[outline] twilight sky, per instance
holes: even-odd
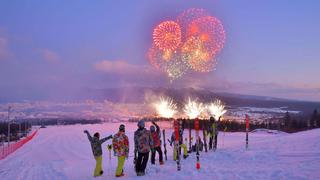
[[[37,0],[11,0],[0,2],[0,100],[46,99],[61,96],[70,96],[86,88],[97,88],[139,86],[147,86],[208,88],[214,91],[267,96],[305,100],[320,101],[320,1],[314,0],[266,0],[260,1],[210,0],[206,1],[196,0],[181,1],[167,0],[112,1],[58,0],[47,1]],[[147,62],[146,53],[152,42],[152,30],[158,23],[164,20],[174,20],[182,11],[191,7],[204,8],[222,21],[227,35],[225,47],[219,57],[219,63],[215,71],[203,74],[199,73],[190,73],[186,76],[172,83],[160,72],[155,71]]]

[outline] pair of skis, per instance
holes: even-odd
[[[167,162],[167,155],[166,142],[165,133],[165,129],[163,129],[162,133],[163,131],[163,139],[164,151],[165,159]]]
[[[196,169],[198,169],[199,171],[200,167],[200,159],[199,148],[199,144],[200,142],[199,139],[200,141],[199,137],[200,139],[199,134],[199,120],[196,118],[194,121],[194,126],[196,133],[196,143],[197,141],[196,148],[196,160],[197,158]]]
[[[181,170],[180,157],[179,151],[180,147],[179,138],[180,135],[179,130],[180,126],[178,121],[176,119],[174,122],[174,129],[175,137],[174,150],[176,151],[176,155],[177,169],[179,171]]]

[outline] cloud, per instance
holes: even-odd
[[[7,38],[3,37],[0,36],[0,60],[8,58],[10,55],[11,57],[11,52],[9,50],[8,46],[8,42]]]
[[[126,61],[121,60],[111,61],[107,60],[103,60],[94,64],[94,67],[96,71],[100,72],[113,74],[120,75],[132,75],[136,76],[143,75],[156,76],[160,75],[160,72],[157,71],[151,67],[146,65],[139,65],[131,64]]]
[[[94,70],[99,73],[101,78],[104,79],[102,83],[106,85],[119,86],[145,86],[143,85],[152,86],[160,86],[164,84],[166,80],[165,75],[161,72],[148,65],[142,65],[130,64],[129,62],[121,60],[117,60],[113,61],[109,60],[101,60],[103,61],[96,62],[93,66]]]
[[[43,49],[41,52],[41,54],[44,60],[50,63],[56,63],[60,62],[60,57],[54,52],[48,49]]]

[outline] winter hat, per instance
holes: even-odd
[[[94,132],[94,137],[99,138],[100,136],[100,135],[97,131],[95,134]]]
[[[122,123],[119,127],[119,131],[124,131],[125,129],[125,125],[123,124]]]
[[[153,132],[155,131],[155,128],[152,124],[150,127],[150,131]]]
[[[142,120],[140,120],[137,125],[138,125],[139,128],[144,128],[145,126],[145,122]]]

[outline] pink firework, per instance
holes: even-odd
[[[203,43],[205,48],[210,54],[215,55],[220,52],[224,45],[225,39],[225,32],[222,24],[219,19],[216,18],[211,16],[205,16],[207,17],[202,17],[195,20],[190,24],[189,25],[187,31],[187,37],[195,37],[200,38],[200,39]]]
[[[157,47],[161,50],[166,51],[172,51],[179,47],[179,46],[181,42],[181,31],[180,27],[176,22],[172,21],[165,21],[161,23],[154,29],[153,34],[153,41],[156,47]]]
[[[193,22],[195,20],[202,17],[208,16],[209,14],[206,10],[197,8],[191,8],[184,11],[178,16],[177,21],[181,28],[182,35],[182,39],[184,42],[187,38],[186,34],[189,24]]]

